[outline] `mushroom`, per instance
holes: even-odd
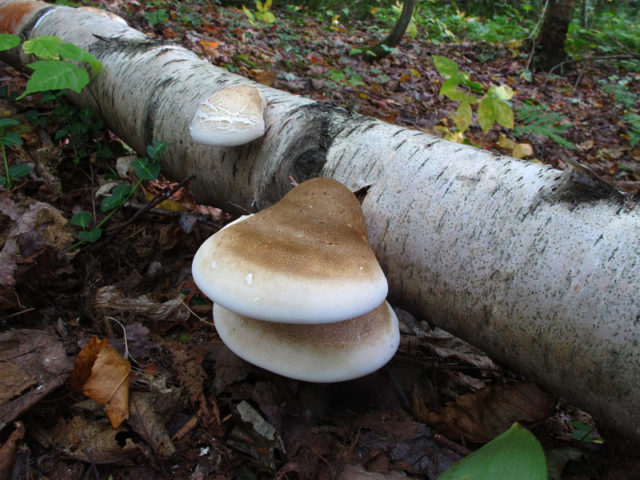
[[[271,207],[227,226],[206,240],[196,253],[192,267],[194,281],[205,295],[224,308],[253,319],[283,323],[330,323],[360,316],[375,309],[384,301],[388,290],[387,281],[368,242],[366,225],[358,200],[349,189],[337,181],[326,178],[314,178],[298,185]]]
[[[190,131],[192,139],[198,143],[217,146],[235,146],[244,144],[263,136],[265,130],[264,117],[265,101],[257,88],[249,85],[242,85],[227,88],[217,92],[208,98],[198,107],[190,124]]]
[[[287,377],[310,382],[336,382],[348,380],[369,374],[386,364],[397,350],[400,337],[397,317],[385,300],[378,308],[362,316],[338,322],[312,325],[304,324],[266,322],[245,317],[215,304],[213,310],[216,329],[223,342],[238,356],[255,365]]]

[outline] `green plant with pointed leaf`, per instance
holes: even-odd
[[[266,25],[270,25],[276,21],[276,17],[270,10],[272,4],[272,0],[265,0],[264,3],[258,0],[255,1],[256,8],[255,12],[253,12],[243,5],[242,7],[243,11],[247,17],[250,24],[256,26],[261,23]]]
[[[28,175],[32,168],[31,166],[23,164],[19,164],[9,167],[6,151],[6,147],[13,146],[19,146],[24,143],[16,131],[6,131],[6,129],[20,124],[20,122],[11,118],[0,118],[0,149],[3,161],[5,175],[0,175],[0,186],[5,186],[7,190],[11,190],[13,184],[13,180]]]
[[[94,221],[93,216],[90,212],[84,211],[79,212],[72,217],[71,222],[72,224],[83,229],[77,233],[80,241],[70,247],[69,250],[74,250],[79,246],[86,242],[93,243],[100,239],[102,234],[102,227],[133,195],[140,187],[143,181],[151,181],[157,179],[160,173],[160,165],[158,161],[158,157],[170,144],[156,140],[146,148],[147,157],[137,158],[132,163],[133,170],[138,179],[134,185],[124,184],[116,185],[108,196],[103,199],[100,210],[107,215],[99,222],[94,227],[90,228]]]
[[[518,423],[514,423],[508,430],[455,464],[438,477],[438,480],[501,480],[505,479],[530,480],[547,480],[548,476],[546,459],[543,449],[536,437]]]
[[[509,86],[498,86],[492,85],[487,89],[480,83],[471,80],[469,74],[460,70],[455,62],[445,57],[439,56],[433,56],[434,67],[444,79],[438,94],[444,95],[451,100],[459,103],[453,119],[458,131],[463,134],[469,127],[473,119],[473,106],[477,104],[477,119],[483,131],[487,132],[496,123],[511,130],[514,125],[513,109],[508,101],[515,94]]]
[[[91,78],[97,76],[103,67],[99,60],[88,52],[70,43],[63,42],[61,38],[50,36],[41,36],[26,41],[21,45],[24,53],[33,55],[41,60],[27,64],[33,71],[27,83],[26,90],[16,99],[21,99],[32,93],[48,91],[65,90],[69,89],[79,93],[89,82]],[[0,34],[0,50],[5,50],[16,47],[21,41],[19,36],[8,34]],[[86,64],[91,72],[91,76],[85,67],[76,64]]]

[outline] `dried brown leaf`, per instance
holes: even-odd
[[[121,430],[116,430],[105,421],[90,421],[79,416],[75,416],[68,420],[61,418],[52,429],[46,430],[39,424],[34,422],[27,425],[29,431],[44,447],[52,447],[67,456],[81,461],[99,464],[116,463],[124,460],[139,449],[130,437],[118,442],[117,435]]]
[[[175,453],[175,448],[162,420],[154,407],[154,398],[158,394],[154,394],[134,391],[131,395],[130,419],[128,423],[132,429],[142,437],[152,448],[157,455],[161,457],[166,457]]]
[[[9,331],[0,334],[0,384],[3,391],[3,399],[0,403],[0,430],[4,429],[13,420],[66,381],[67,373],[72,369],[72,361],[67,355],[61,341],[52,335],[36,330],[22,329]]]
[[[118,426],[121,422],[129,417],[129,401],[130,363],[119,355],[111,346],[106,339],[100,340],[93,336],[76,358],[76,366],[69,380],[74,389],[82,390],[85,395],[95,401],[105,406],[106,413],[114,427]]]
[[[543,391],[534,383],[519,383],[521,384],[491,386],[479,391],[461,396],[454,402],[449,402],[442,408],[427,413],[424,419],[430,426],[449,438],[456,440],[462,435],[469,441],[480,443],[487,442],[506,430],[514,421],[533,422],[544,420],[552,414],[556,399]]]
[[[17,428],[13,431],[11,433],[3,445],[0,446],[0,479],[4,480],[10,478],[11,471],[15,460],[18,442],[24,438],[25,431],[24,426],[21,422],[17,422]]]

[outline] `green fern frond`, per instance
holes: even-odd
[[[524,103],[516,108],[516,113],[518,120],[518,124],[514,130],[514,135],[518,136],[527,134],[552,139],[561,146],[572,149],[577,148],[574,144],[562,137],[562,136],[571,125],[564,123],[565,117],[559,112],[553,112],[549,111],[549,107],[543,104],[535,105]]]

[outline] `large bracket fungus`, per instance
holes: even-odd
[[[257,214],[237,220],[206,240],[194,257],[192,269],[194,280],[203,293],[215,302],[214,319],[219,335],[229,348],[245,360],[282,375],[303,380],[322,382],[346,380],[368,374],[384,365],[394,355],[399,343],[398,319],[385,300],[388,288],[386,279],[368,242],[365,221],[358,201],[353,193],[337,181],[326,178],[316,178],[298,185],[273,206]]]

